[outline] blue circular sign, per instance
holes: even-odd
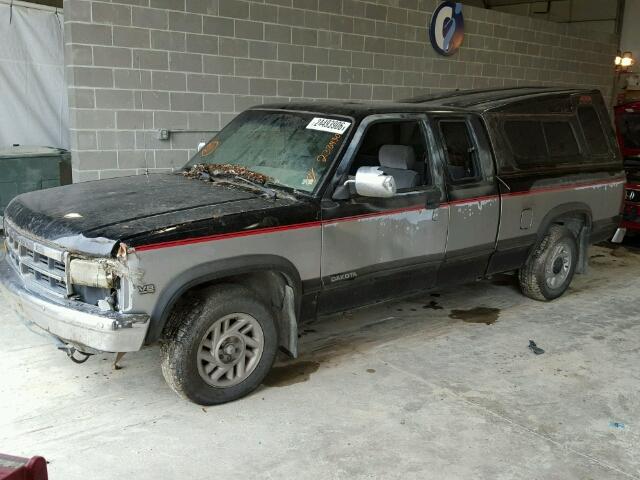
[[[440,55],[449,56],[457,52],[462,44],[464,36],[464,23],[462,11],[462,3],[456,2],[445,1],[437,7],[432,16],[429,31],[430,40],[433,47]]]

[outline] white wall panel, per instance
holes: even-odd
[[[69,148],[68,106],[64,73],[64,60],[63,21],[62,14],[14,5],[0,4],[0,149],[14,144],[48,146]]]
[[[640,0],[626,0],[621,37],[621,51],[632,51],[637,63],[640,59]]]

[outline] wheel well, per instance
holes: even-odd
[[[573,213],[565,214],[553,220],[552,224],[565,226],[573,233],[576,239],[579,239],[583,229],[585,226],[590,228],[590,220],[588,216],[584,213],[577,213]]]
[[[249,289],[267,306],[272,310],[277,324],[276,327],[278,331],[280,347],[284,352],[293,357],[297,356],[297,319],[296,292],[294,282],[283,273],[275,270],[263,270],[259,271],[231,275],[200,283],[183,292],[172,308],[172,310],[185,307],[185,300],[195,293],[220,284],[235,284],[244,286]],[[171,320],[177,318],[171,314],[163,330],[163,335],[169,334],[175,326]]]
[[[586,273],[588,268],[588,250],[591,225],[591,218],[586,212],[569,212],[553,219],[550,225],[562,225],[572,232],[578,245],[578,263],[576,269],[576,273]]]

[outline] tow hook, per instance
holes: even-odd
[[[64,351],[71,360],[72,361],[77,364],[82,364],[86,362],[92,354],[86,353],[75,349],[75,348],[68,345],[60,345],[57,349]],[[75,353],[85,356],[82,358],[76,358]]]

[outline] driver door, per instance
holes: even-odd
[[[329,313],[409,294],[431,288],[435,283],[439,266],[444,258],[448,228],[448,210],[440,205],[444,200],[442,172],[434,146],[434,141],[425,116],[397,114],[370,116],[361,123],[339,166],[333,183],[322,202],[322,247],[321,270],[323,288],[318,307],[320,313]],[[353,188],[340,187],[347,179],[353,179],[359,167],[380,166],[385,173],[393,172],[399,178],[418,174],[419,180],[409,187],[400,189],[390,198],[365,197],[357,194]],[[388,155],[381,157],[381,146],[395,145],[382,151],[413,152],[413,163],[405,165]],[[395,168],[386,169],[389,165],[407,169],[406,173]]]

